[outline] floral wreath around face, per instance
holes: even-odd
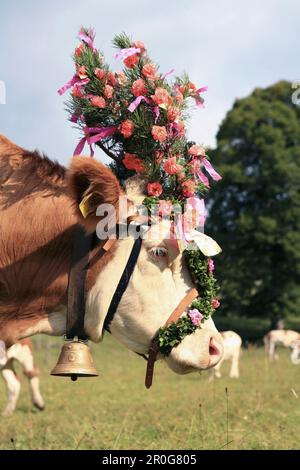
[[[145,45],[140,41],[132,41],[125,33],[115,36],[113,44],[117,51],[114,58],[123,62],[123,70],[113,73],[102,55],[94,46],[95,35],[93,29],[81,28],[78,35],[80,43],[76,48],[73,56],[75,72],[71,80],[57,91],[61,95],[71,88],[70,98],[66,104],[70,121],[78,127],[83,134],[73,154],[78,156],[88,143],[92,157],[94,153],[94,145],[98,146],[114,161],[110,166],[122,183],[135,174],[147,181],[143,204],[150,209],[154,206],[159,207],[159,217],[173,216],[172,207],[176,204],[183,205],[189,199],[194,207],[203,206],[204,200],[199,198],[205,196],[209,188],[208,174],[215,182],[222,178],[215,170],[206,154],[205,148],[186,139],[186,123],[191,102],[201,108],[204,102],[202,95],[208,87],[197,88],[190,80],[187,74],[176,76],[171,82],[168,77],[173,75],[174,69],[162,74],[157,66],[149,57]],[[217,295],[218,290],[214,274],[214,263],[205,250],[190,249],[192,241],[187,237],[182,228],[182,219],[178,218],[174,224],[174,228],[180,236],[180,248],[184,243],[184,257],[200,295],[192,304],[189,310],[177,322],[160,329],[156,334],[161,353],[166,355],[182,341],[184,337],[194,332],[220,305]]]

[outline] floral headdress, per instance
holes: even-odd
[[[82,28],[79,33],[80,44],[76,47],[73,57],[75,65],[75,73],[71,80],[57,92],[61,95],[71,88],[71,94],[67,105],[70,121],[77,124],[83,135],[74,152],[74,156],[80,154],[87,143],[90,147],[91,157],[94,153],[94,144],[98,145],[113,161],[111,167],[122,182],[135,174],[146,180],[144,204],[150,207],[156,203],[160,208],[160,215],[168,215],[174,204],[182,205],[189,199],[193,207],[204,210],[204,202],[198,196],[204,196],[209,188],[209,176],[216,181],[222,178],[214,169],[207,156],[204,147],[186,140],[186,123],[190,105],[194,102],[197,107],[203,107],[203,94],[208,87],[197,88],[190,80],[187,74],[170,79],[175,70],[161,73],[157,65],[149,58],[145,45],[139,41],[132,41],[125,33],[115,36],[113,44],[117,49],[115,59],[123,62],[123,70],[113,73],[102,55],[94,46],[94,30]],[[213,273],[213,261],[203,255],[202,243],[196,235],[194,240],[201,250],[186,250],[185,254],[189,268],[200,293],[200,297],[194,301],[188,314],[182,317],[179,321],[158,332],[158,337],[162,353],[167,354],[188,334],[192,333],[219,305],[216,295],[216,283]],[[182,229],[182,219],[175,225],[186,248],[190,240]]]

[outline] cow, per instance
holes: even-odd
[[[44,410],[44,401],[39,388],[39,371],[34,362],[32,347],[32,343],[30,339],[26,338],[21,340],[17,343],[10,347],[7,351],[6,363],[2,366],[1,373],[6,384],[8,395],[7,403],[3,411],[3,416],[11,416],[15,410],[20,392],[21,384],[14,367],[14,362],[18,362],[22,367],[24,374],[28,380],[31,398],[33,405],[39,410]]]
[[[283,346],[291,349],[291,362],[296,365],[300,362],[299,358],[300,348],[300,334],[293,330],[289,330],[279,329],[277,330],[271,330],[264,336],[263,341],[264,341],[266,357],[270,360],[278,360],[278,354],[276,354],[276,346]]]
[[[233,331],[224,331],[220,333],[223,339],[223,343],[224,353],[222,358],[216,366],[210,369],[209,379],[213,380],[214,377],[219,378],[222,376],[220,370],[221,366],[225,360],[231,360],[231,366],[229,376],[231,378],[239,378],[239,359],[241,351],[242,342],[242,338],[238,334]]]
[[[112,170],[95,159],[82,156],[72,158],[68,169],[35,151],[27,151],[1,136],[0,141],[0,337],[3,356],[7,349],[19,340],[39,333],[60,336],[66,334],[66,316],[68,281],[75,233],[79,225],[83,226],[87,233],[94,233],[101,218],[96,213],[98,207],[104,204],[112,205],[118,213],[120,195],[125,195],[125,191]],[[121,299],[109,328],[112,335],[131,350],[140,354],[147,354],[152,339],[179,303],[194,286],[191,276],[179,247],[163,233],[153,236],[150,227],[147,239],[143,239],[140,252],[128,285]],[[133,237],[129,235],[117,239],[111,248],[98,257],[99,246],[94,246],[90,253],[91,261],[86,280],[86,297],[84,326],[86,334],[94,342],[100,342],[103,337],[104,323],[110,303],[134,243]],[[163,358],[174,372],[183,374],[215,366],[222,357],[222,340],[212,319],[208,318],[194,333],[185,337],[179,345]],[[83,215],[79,205],[89,197],[87,213]],[[128,205],[134,206],[134,192],[132,188]]]

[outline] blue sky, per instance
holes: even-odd
[[[194,111],[190,124],[189,137],[203,144],[214,145],[218,128],[235,99],[248,95],[256,87],[265,87],[281,79],[300,80],[299,59],[299,36],[300,4],[299,0],[212,0],[208,1],[198,0],[171,1],[153,0],[109,0],[53,0],[49,3],[35,0],[0,0],[0,42],[1,46],[0,79],[6,84],[6,105],[0,104],[0,131],[18,144],[30,149],[37,148],[63,163],[67,163],[79,138],[79,134],[67,120],[62,97],[57,96],[56,90],[72,77],[73,71],[71,54],[77,42],[76,37],[80,25],[94,26],[96,31],[96,46],[103,51],[113,68],[117,69],[110,43],[115,34],[124,31],[145,42],[154,61],[159,63],[162,72],[174,68],[178,74],[187,71],[193,82],[200,86],[208,85],[205,109]],[[96,150],[96,156],[102,158],[100,150]]]

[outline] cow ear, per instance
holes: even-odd
[[[79,220],[89,232],[95,230],[96,226],[100,219],[96,214],[97,207],[103,203],[112,205],[116,212],[118,212],[118,207],[119,197],[122,192],[119,182],[114,174],[108,167],[89,157],[81,157],[77,156],[73,158],[67,173],[67,185],[74,204],[74,208]]]

